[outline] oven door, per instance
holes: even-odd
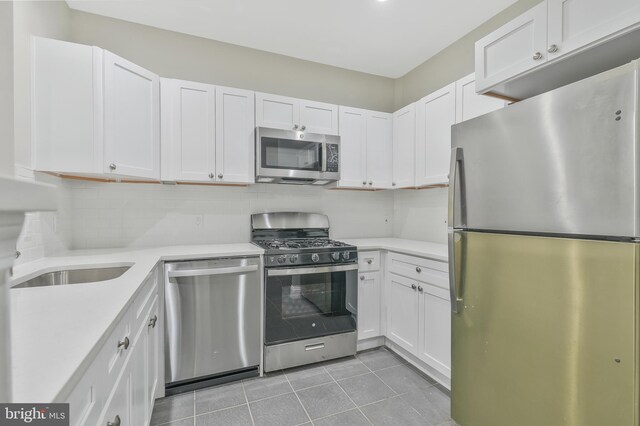
[[[265,345],[272,345],[341,333],[357,331],[357,264],[302,267],[286,269],[276,268],[266,269],[265,308]]]

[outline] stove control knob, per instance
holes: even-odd
[[[313,255],[312,253],[311,260],[314,262],[318,262],[319,260],[319,255],[315,253]]]
[[[298,255],[296,254],[292,254],[294,255],[291,255],[289,259],[290,263],[294,263],[297,262],[298,258]]]
[[[339,261],[340,259],[340,253],[338,252],[333,252],[331,255],[332,259],[336,261]]]
[[[277,262],[281,264],[285,263],[286,259],[286,256],[280,256],[279,258],[278,256]]]
[[[342,251],[342,256],[344,260],[348,260],[350,257],[350,252],[346,251],[344,251],[343,253]]]

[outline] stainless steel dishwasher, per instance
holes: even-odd
[[[174,262],[165,264],[165,386],[167,395],[178,393],[239,379],[258,375],[261,352],[261,304],[260,263],[258,258],[253,257]]]

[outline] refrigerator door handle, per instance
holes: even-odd
[[[456,184],[458,175],[460,175],[460,193],[461,197],[460,206],[461,227],[466,225],[466,208],[464,200],[464,167],[462,166],[463,158],[463,149],[460,147],[456,147],[451,149],[451,154],[449,174],[448,208],[448,227],[453,228],[455,227],[454,220],[455,220],[456,200]],[[458,164],[462,165],[461,166],[458,172]]]
[[[457,268],[457,261],[456,256],[456,245],[460,244],[462,237],[460,233],[450,228],[448,231],[448,259],[449,277],[450,297],[451,309],[452,313],[459,313],[459,305],[462,301],[460,283],[461,277]],[[458,250],[458,254],[462,253]]]

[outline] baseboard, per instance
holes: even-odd
[[[375,337],[358,341],[357,346],[357,352],[375,348],[380,347],[385,345],[385,336],[378,336],[380,337]]]

